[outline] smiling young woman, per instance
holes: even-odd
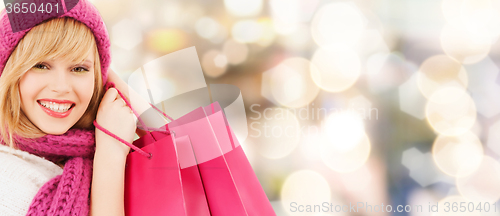
[[[114,82],[117,88],[127,96],[135,92],[128,90],[128,85],[109,69],[110,59],[110,42],[104,23],[95,7],[87,0],[80,0],[61,16],[48,18],[27,30],[14,32],[5,10],[0,11],[0,123],[0,171],[0,215],[124,215],[124,174],[125,160],[130,148],[117,140],[94,128],[92,123],[95,119],[99,124],[124,140],[132,142],[136,131],[135,116],[114,88],[105,91],[103,87],[106,81]],[[144,101],[136,98],[130,101],[139,112],[147,109]]]

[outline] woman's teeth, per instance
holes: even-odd
[[[58,112],[65,112],[69,110],[71,108],[72,104],[68,103],[61,104],[53,102],[40,101],[39,103],[43,106],[53,111]]]

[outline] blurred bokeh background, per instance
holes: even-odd
[[[112,68],[125,80],[141,66],[161,56],[195,45],[207,84],[233,84],[241,90],[246,110],[248,137],[241,143],[277,215],[500,215],[500,206],[494,205],[500,196],[500,80],[499,76],[500,52],[500,0],[187,0],[92,0],[104,19],[112,41]],[[324,202],[342,206],[360,202],[366,205],[391,205],[394,211],[398,205],[411,206],[409,212],[366,212],[364,208],[358,212],[293,212],[292,202],[297,206],[320,205]],[[473,212],[445,213],[441,210],[446,201],[474,203]],[[439,203],[440,213],[429,213],[428,206]],[[476,209],[481,201],[482,211]],[[184,85],[177,82],[172,88]],[[486,203],[492,207],[486,212]],[[419,212],[417,205],[424,206]]]

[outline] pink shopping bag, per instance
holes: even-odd
[[[181,137],[175,138],[181,175],[181,179],[183,190],[187,216],[211,216],[209,209],[205,192],[200,175],[200,172],[196,164],[196,160],[193,151],[191,142],[188,136]]]
[[[218,103],[214,103],[208,107],[203,108],[201,107],[166,125],[170,131],[178,136],[188,136],[190,139],[206,194],[211,214],[215,216],[236,215],[257,215],[261,216],[276,215],[273,210],[268,199],[265,194],[234,134],[231,130]]]
[[[276,215],[250,164],[239,142],[231,128],[223,111],[218,102],[216,102],[204,108],[218,141],[220,147],[229,170],[231,172],[234,183],[239,193],[242,202],[249,216],[272,215]],[[204,175],[203,178],[207,178]]]
[[[160,132],[151,132],[132,143],[140,148],[143,152],[151,153],[151,157],[146,157],[138,151],[131,152],[127,157],[125,172],[125,191],[124,195],[125,203],[125,212],[127,216],[152,215],[172,215],[185,216],[187,215],[181,179],[181,174],[176,152],[176,146],[173,137],[169,134],[163,134]]]
[[[208,216],[210,215],[206,197],[198,168],[196,164],[190,141],[187,136],[176,138],[175,134],[171,134],[163,132],[151,132],[137,140],[133,144],[138,147],[142,147],[141,150],[153,154],[151,158],[145,157],[138,152],[132,152],[128,155],[125,175],[125,205],[126,215],[141,215]]]

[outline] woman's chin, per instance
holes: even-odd
[[[52,135],[61,135],[67,132],[70,128],[71,127],[56,127],[58,128],[52,127],[48,127],[50,128],[40,128],[44,133]]]

